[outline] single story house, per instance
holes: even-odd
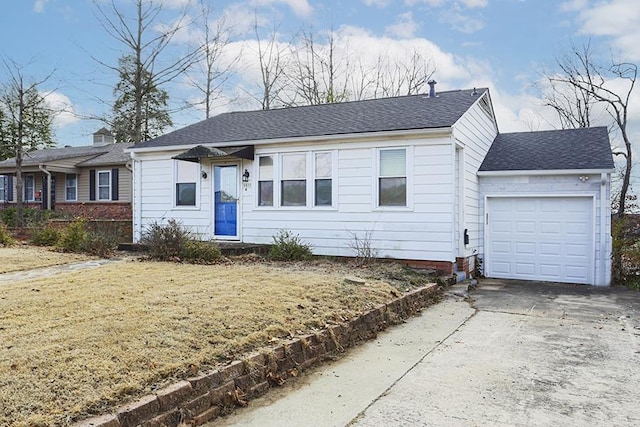
[[[354,238],[369,240],[379,257],[396,259],[450,273],[469,274],[480,259],[486,276],[605,285],[610,284],[610,178],[614,164],[605,128],[507,134],[499,133],[488,88],[436,93],[433,85],[429,94],[260,111],[229,112],[130,147],[133,169],[133,205],[134,241],[138,241],[149,223],[174,218],[205,240],[269,243],[280,229],[289,230],[311,245],[316,255],[354,256]]]
[[[130,168],[130,155],[124,151],[129,144],[115,143],[113,137],[109,131],[103,128],[93,134],[93,144],[86,146],[43,149],[24,154],[22,167],[23,173],[23,200],[25,206],[52,210],[90,219],[108,219],[131,220],[131,200],[132,174]],[[16,172],[15,157],[0,162],[0,209],[15,206],[16,200],[15,176]]]

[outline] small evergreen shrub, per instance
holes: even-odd
[[[62,233],[59,229],[49,226],[44,226],[46,227],[36,229],[32,232],[31,237],[31,243],[40,246],[56,246],[62,235]]]
[[[183,253],[186,245],[191,239],[190,232],[183,227],[179,222],[174,219],[169,219],[165,225],[156,221],[148,225],[142,234],[140,242],[147,247],[149,258],[162,261],[179,259]]]
[[[268,254],[269,258],[279,261],[295,261],[308,260],[312,258],[311,246],[300,239],[298,235],[294,234],[290,231],[286,230],[280,230],[277,235],[273,236],[273,244],[270,249]]]
[[[82,252],[85,250],[88,239],[88,233],[85,220],[81,219],[70,224],[62,231],[61,236],[56,245],[60,250],[67,252]]]
[[[183,261],[194,263],[198,263],[207,264],[216,262],[221,256],[221,252],[219,248],[210,242],[205,242],[197,240],[191,240],[186,242],[180,257]]]
[[[13,245],[15,242],[15,240],[11,235],[7,229],[6,225],[2,223],[0,223],[0,245],[7,246]]]

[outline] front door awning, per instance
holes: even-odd
[[[254,146],[222,147],[215,148],[213,147],[206,147],[202,145],[198,145],[171,158],[178,160],[182,160],[199,163],[203,159],[214,159],[237,158],[252,160],[254,159]]]

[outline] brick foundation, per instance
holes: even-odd
[[[96,417],[76,423],[75,427],[153,427],[157,426],[174,427],[181,425],[199,426],[223,414],[232,406],[246,406],[248,400],[264,394],[272,387],[280,386],[289,378],[364,340],[375,338],[378,332],[410,316],[415,315],[432,303],[432,298],[442,290],[438,285],[432,284],[409,293],[386,304],[382,304],[366,313],[345,323],[330,326],[314,334],[309,334],[285,342],[278,346],[231,363],[214,371],[188,378],[121,408],[114,413]]]
[[[57,202],[55,206],[55,211],[61,213],[67,214],[76,217],[81,217],[92,220],[96,219],[132,220],[132,212],[131,203],[127,202],[82,202],[78,203],[66,202]]]

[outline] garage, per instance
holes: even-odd
[[[480,238],[484,240],[479,249],[478,258],[486,277],[609,286],[611,282],[611,174],[615,169],[606,127],[587,128],[499,134],[493,142],[477,173],[483,209],[479,218]]]
[[[586,284],[592,284],[594,271],[594,238],[593,197],[564,197],[493,197],[487,199],[487,233],[486,276],[497,278],[508,278]]]

